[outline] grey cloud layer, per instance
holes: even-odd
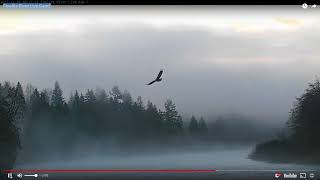
[[[145,100],[149,99],[161,107],[167,98],[172,98],[177,104],[180,111],[185,114],[203,114],[208,115],[231,112],[264,117],[285,117],[295,97],[301,93],[305,87],[319,72],[319,47],[316,42],[320,42],[319,33],[315,29],[305,29],[292,33],[270,32],[262,34],[255,34],[230,32],[220,33],[213,30],[180,26],[160,29],[144,24],[140,24],[112,27],[107,24],[90,24],[79,27],[79,32],[73,34],[60,31],[52,31],[32,33],[20,35],[9,35],[3,38],[14,43],[16,48],[4,54],[0,53],[0,57],[3,62],[0,71],[1,80],[7,80],[29,82],[41,88],[52,86],[54,81],[59,80],[67,96],[71,90],[79,89],[83,91],[96,86],[109,89],[114,85],[118,85],[123,89],[129,90],[135,97],[141,95]],[[156,74],[161,67],[165,70],[163,82],[151,87],[145,86]],[[269,60],[273,62],[264,62]]]

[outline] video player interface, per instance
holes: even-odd
[[[284,6],[224,6],[220,5],[196,6],[61,6],[48,3],[4,3],[0,10],[0,168],[2,179],[196,179],[320,179],[320,83],[319,79],[320,59],[320,7],[315,4],[307,4]]]

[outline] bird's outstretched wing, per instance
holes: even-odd
[[[156,82],[155,80],[151,82],[145,85],[150,85]]]
[[[163,71],[164,70],[160,70],[160,71],[156,79],[160,79],[162,75]]]

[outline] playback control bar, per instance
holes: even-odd
[[[118,169],[96,170],[88,170],[78,169],[68,170],[64,169],[56,170],[28,170],[22,169],[20,170],[6,170],[0,171],[5,175],[7,179],[39,179],[58,180],[63,179],[67,180],[98,179],[104,180],[107,179],[117,180],[124,179],[128,180],[133,179],[145,180],[179,179],[184,180],[193,179],[202,180],[200,179],[221,180],[225,180],[230,179],[234,180],[241,179],[251,180],[252,179],[259,180],[290,179],[297,179],[320,180],[320,173],[315,170],[245,170],[236,170],[222,169],[218,170],[208,169],[158,169],[154,170],[148,169],[143,170],[139,169]]]

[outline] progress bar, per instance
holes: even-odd
[[[252,169],[247,170],[243,169],[236,170],[224,169],[220,169],[215,171],[224,172],[276,172],[280,171],[285,172],[308,172],[319,171],[317,170],[302,170],[286,169],[270,169],[268,170],[264,169],[250,170]]]

